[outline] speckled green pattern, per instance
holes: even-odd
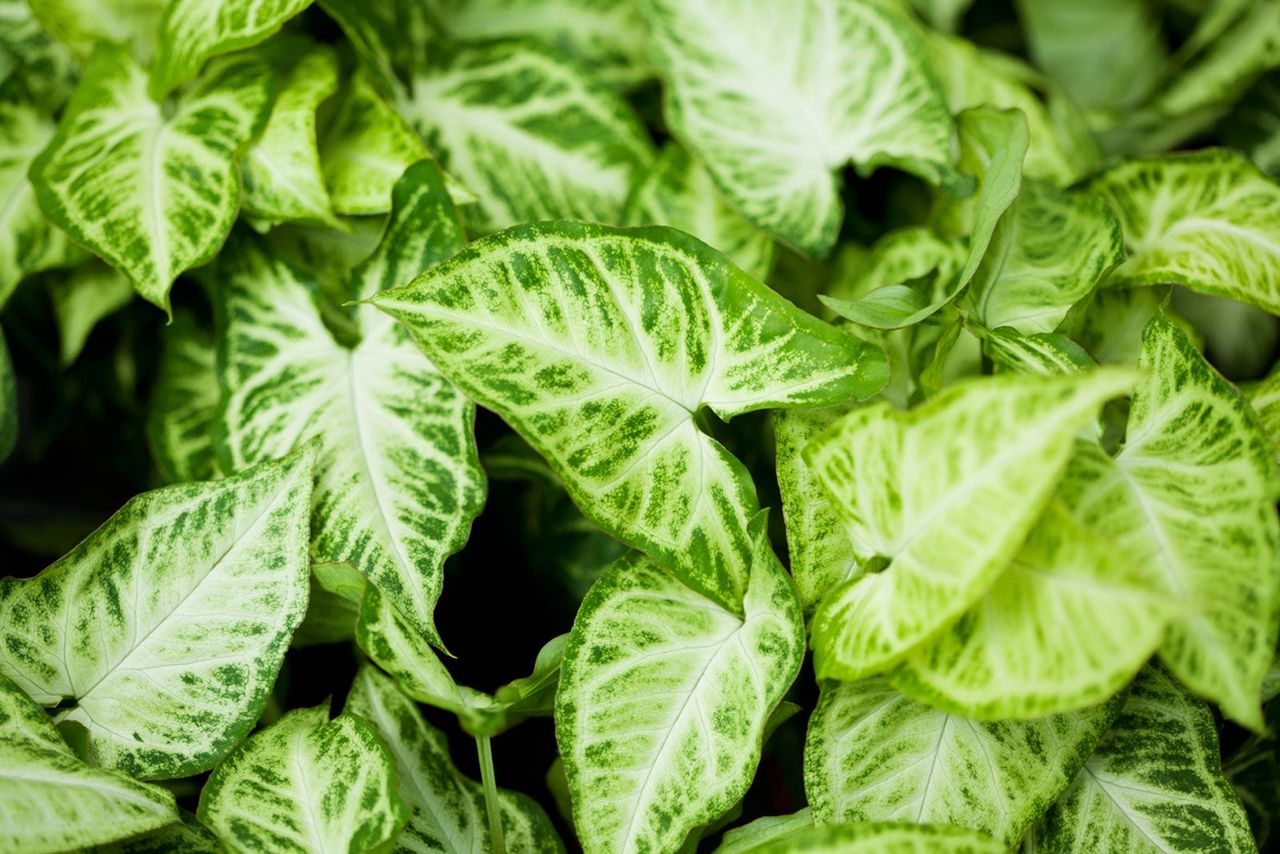
[[[276,98],[269,118],[261,134],[245,151],[241,163],[244,186],[243,209],[258,223],[272,224],[294,220],[310,220],[333,224],[337,223],[326,188],[317,147],[316,109],[337,90],[338,64],[336,54],[329,47],[317,46],[301,56],[289,71],[278,80]]]
[[[1220,768],[1219,747],[1213,716],[1204,704],[1188,696],[1176,682],[1159,669],[1149,668],[1138,679],[1114,725],[1068,790],[1028,834],[1028,851],[1053,853],[1064,852],[1185,852],[1189,854],[1237,854],[1256,851],[1245,813]]]
[[[795,813],[781,816],[766,816],[726,831],[719,846],[714,850],[713,854],[748,854],[766,843],[789,835],[813,825],[811,810],[807,807]]]
[[[368,722],[383,737],[394,759],[400,791],[410,811],[409,821],[396,844],[396,851],[417,854],[487,854],[492,848],[482,785],[462,775],[452,763],[445,734],[428,724],[413,701],[399,690],[391,679],[367,664],[361,668],[349,693],[344,711]],[[498,789],[506,851],[533,854],[555,854],[565,849],[544,810],[524,794]]]
[[[59,329],[60,345],[60,363],[66,367],[78,358],[94,328],[99,322],[131,302],[135,293],[129,280],[118,271],[94,260],[84,264],[60,279],[50,283],[49,288],[52,305]]]
[[[10,454],[16,442],[18,429],[18,419],[16,385],[12,364],[3,330],[0,328],[0,462]]]
[[[88,729],[88,761],[146,778],[183,777],[209,768],[249,731],[262,709],[293,631],[304,615],[307,592],[307,517],[314,452],[308,447],[279,462],[269,462],[221,482],[172,485],[135,497],[85,541],[33,579],[0,579],[0,670],[45,706],[74,701],[56,713],[56,720],[80,724]]]
[[[864,172],[880,165],[896,165],[935,183],[964,186],[950,161],[952,127],[941,89],[928,69],[917,31],[888,5],[871,0],[806,0],[800,3],[772,3],[759,0],[646,0],[638,4],[650,27],[656,61],[667,84],[667,116],[674,134],[699,157],[733,206],[756,225],[810,255],[824,255],[835,241],[843,215],[833,171],[852,161]]]
[[[744,619],[701,597],[648,560],[635,554],[622,558],[592,587],[579,611],[563,662],[556,708],[557,735],[573,800],[575,823],[585,852],[661,852],[677,850],[691,829],[720,817],[746,793],[759,759],[765,723],[798,672],[803,654],[804,636],[797,600],[763,533],[763,517],[758,517]]]
[[[746,272],[763,281],[768,274],[773,260],[773,243],[770,237],[753,226],[726,203],[703,166],[676,143],[667,146],[649,171],[633,189],[627,201],[622,220],[624,225],[668,225],[692,234],[728,256]]]
[[[856,553],[889,558],[888,568],[842,583],[819,606],[813,625],[814,664],[820,677],[853,680],[882,671],[902,660],[910,651],[947,628],[986,593],[1027,535],[1067,464],[1074,436],[1108,399],[1123,393],[1134,384],[1132,374],[1118,370],[1051,378],[1011,374],[950,385],[922,406],[903,414],[882,403],[856,409],[807,446],[803,455],[842,512]]]
[[[831,825],[804,830],[753,850],[752,854],[846,854],[853,852],[860,854],[1006,854],[1006,847],[988,837],[973,831],[951,826],[889,823],[868,823],[864,824]]]
[[[1118,217],[1125,237],[1128,258],[1109,276],[1106,283],[1113,286],[1180,284],[1197,291],[1243,301],[1280,314],[1280,188],[1241,155],[1233,151],[1212,149],[1186,154],[1173,154],[1129,161],[1105,172],[1088,185],[1111,205]]]
[[[238,149],[262,126],[270,100],[270,76],[265,66],[242,60],[227,61],[181,98],[171,118],[146,95],[144,72],[118,46],[98,46],[48,148],[33,162],[31,177],[41,209],[56,224],[129,276],[142,296],[167,311],[169,287],[180,272],[208,261],[218,251],[237,214],[241,182],[235,162]]]
[[[1055,375],[1089,370],[1097,365],[1089,353],[1065,335],[1054,333],[1038,333],[1023,335],[1006,328],[976,330],[983,342],[984,353],[993,360],[997,372],[1002,368],[1024,373],[1044,375]]]
[[[1246,389],[1246,396],[1256,415],[1259,422],[1279,454],[1280,454],[1280,371],[1273,371],[1268,377]]]
[[[221,854],[222,850],[217,839],[211,831],[199,824],[194,815],[180,811],[181,821],[170,824],[158,830],[115,843],[93,849],[93,854],[176,854]]]
[[[443,583],[442,562],[463,544],[485,497],[485,483],[472,436],[474,408],[430,363],[403,328],[370,307],[359,307],[360,343],[349,349],[334,339],[313,300],[314,281],[255,242],[243,240],[223,253],[220,293],[224,326],[217,357],[224,398],[214,437],[220,458],[229,469],[277,455],[314,437],[321,438],[312,522],[313,550],[320,560],[349,562],[378,586],[418,630],[439,646],[432,615]],[[399,283],[455,252],[463,244],[461,229],[436,166],[427,160],[410,169],[396,188],[395,210],[378,250],[352,274],[351,293],[362,298]]]
[[[1076,713],[1027,721],[981,722],[949,714],[899,694],[881,678],[852,683],[826,682],[809,725],[805,748],[805,789],[817,824],[894,821],[947,824],[979,830],[1014,847],[1028,826],[1067,788],[1119,710],[1119,701]]]
[[[293,711],[246,741],[215,770],[202,790],[198,814],[201,821],[214,831],[226,850],[233,852],[299,852],[305,854],[372,851],[393,843],[410,814],[399,793],[395,762],[385,743],[367,722],[349,713],[330,720],[327,704]]]
[[[279,30],[283,23],[310,5],[311,0],[169,0],[160,31],[160,47],[151,70],[150,93],[160,99],[178,85],[196,75],[205,61],[212,57],[256,44]]]
[[[463,49],[413,80],[412,96],[396,106],[425,138],[446,169],[480,198],[467,212],[468,224],[482,233],[524,222],[564,218],[609,223],[618,222],[629,189],[649,165],[653,156],[649,137],[625,101],[555,53],[532,44],[515,42]]]
[[[885,382],[883,353],[799,311],[696,239],[664,227],[622,230],[576,223],[523,225],[475,243],[402,289],[377,295],[373,302],[404,322],[438,367],[473,399],[498,413],[547,459],[585,515],[628,544],[641,549],[703,593],[739,612],[751,553],[746,527],[757,506],[754,489],[745,467],[695,425],[694,415],[703,405],[726,418],[755,409],[830,403],[876,392]]]
[[[1273,448],[1243,396],[1206,363],[1181,330],[1159,315],[1146,327],[1140,364],[1150,375],[1137,389],[1130,412],[1125,446],[1114,461],[1102,460],[1086,495],[1074,500],[1083,515],[1097,520],[1099,528],[1129,560],[1146,563],[1163,593],[1184,603],[1190,612],[1175,620],[1159,653],[1172,672],[1194,692],[1218,703],[1229,717],[1260,730],[1259,689],[1275,649],[1280,598],[1280,529],[1274,504],[1280,489]]]
[[[221,396],[216,373],[216,347],[212,336],[198,326],[192,315],[181,311],[162,333],[163,348],[149,406],[146,427],[149,448],[157,467],[168,481],[173,482],[213,479],[218,473],[212,440],[212,431]]]
[[[85,255],[68,240],[65,234],[45,218],[38,205],[27,173],[32,161],[54,135],[54,124],[42,112],[22,103],[0,103],[0,137],[6,141],[0,148],[0,308],[4,304],[18,283],[28,274],[47,269],[71,265]]]
[[[62,43],[52,38],[34,17],[29,3],[24,0],[0,0],[0,47],[12,60],[14,66],[4,81],[5,87],[16,99],[27,101],[46,110],[53,111],[61,107],[71,93],[78,70],[77,64],[69,49]]]
[[[45,713],[9,680],[0,675],[0,850],[30,854],[75,850],[159,828],[178,819],[173,795],[162,788],[138,782],[124,775],[85,764],[66,745]]]

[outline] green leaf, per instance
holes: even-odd
[[[314,451],[307,448],[283,460],[267,463],[223,481],[169,486],[135,497],[81,544],[33,579],[0,579],[0,669],[42,705],[62,705],[54,720],[82,725],[88,730],[88,760],[144,778],[183,777],[211,767],[250,730],[264,705],[292,633],[306,609],[307,517]]]
[[[1143,333],[1151,319],[1160,311],[1168,296],[1167,291],[1148,288],[1105,288],[1095,292],[1091,297],[1071,310],[1059,328],[1080,344],[1098,363],[1131,367],[1136,366],[1142,347]]]
[[[14,66],[3,83],[5,93],[18,101],[26,101],[50,113],[59,109],[70,95],[78,72],[77,61],[65,45],[51,37],[35,17],[27,0],[0,0],[0,57],[8,58]],[[10,137],[11,144],[16,144],[16,138]]]
[[[46,219],[40,209],[27,173],[32,162],[53,136],[54,124],[39,110],[25,104],[0,102],[0,136],[6,143],[0,150],[0,309],[24,276],[44,270],[74,265],[85,254],[67,239],[67,235]]]
[[[743,8],[733,0],[643,0],[639,5],[650,28],[656,61],[667,84],[666,114],[674,135],[702,161],[731,204],[757,226],[811,256],[824,256],[834,243],[843,217],[834,171],[852,161],[864,175],[881,165],[899,167],[959,193],[971,186],[951,165],[951,121],[941,89],[927,66],[919,33],[899,12],[874,0],[822,0],[812,3]]]
[[[1169,852],[1254,851],[1255,847],[1243,809],[1220,769],[1219,748],[1213,718],[1206,705],[1187,696],[1176,682],[1159,669],[1149,668],[1138,679],[1114,725],[1067,791],[1030,832],[1031,851],[1165,851]]]
[[[310,592],[306,616],[293,635],[291,647],[296,648],[353,641],[360,607],[367,587],[365,579],[352,565],[344,563],[320,563],[311,565]]]
[[[270,100],[270,76],[263,65],[235,59],[223,64],[183,97],[170,117],[145,94],[145,74],[119,46],[98,46],[50,144],[32,164],[31,177],[41,209],[54,223],[130,277],[140,295],[168,312],[170,286],[182,271],[209,261],[219,249],[236,216],[241,185],[235,162],[237,150],[262,126]]]
[[[868,823],[862,824],[822,826],[799,831],[753,850],[752,854],[840,854],[855,851],[859,854],[1005,854],[1007,848],[988,837],[970,830],[944,825],[893,823]]]
[[[314,300],[315,282],[266,250],[259,242],[245,238],[221,255],[220,310],[225,321],[219,345],[219,373],[224,395],[215,432],[218,456],[228,470],[281,454],[317,436],[320,442],[312,531],[314,553],[324,562],[349,562],[380,588],[417,629],[439,647],[432,614],[443,583],[443,561],[464,543],[485,499],[485,483],[472,436],[474,406],[446,381],[397,323],[366,305],[358,310],[359,342],[350,348],[337,341],[324,323]],[[436,166],[428,160],[411,168],[396,187],[393,214],[378,250],[352,273],[350,294],[364,298],[397,284],[454,253],[463,243],[461,229]]]
[[[649,560],[633,553],[617,562],[590,591],[577,616],[564,659],[556,711],[557,736],[573,798],[575,821],[584,850],[594,852],[677,849],[691,830],[723,815],[745,794],[754,775],[767,719],[797,674],[803,656],[804,634],[794,593],[764,534],[763,515],[754,524],[750,582],[741,617],[696,594]]]
[[[85,764],[68,747],[44,712],[9,680],[0,675],[0,849],[16,852],[61,852],[101,844],[161,827],[178,819],[173,795],[159,787],[135,781],[123,774]]]
[[[260,135],[245,151],[241,165],[244,182],[243,209],[255,219],[271,225],[290,220],[313,220],[332,225],[338,224],[326,188],[317,146],[316,109],[337,90],[338,66],[336,54],[329,47],[317,46],[302,55],[280,82],[271,114]]]
[[[180,311],[172,324],[162,332],[163,348],[147,416],[146,431],[152,457],[166,480],[176,482],[214,479],[219,474],[213,447],[212,432],[218,409],[220,394],[215,364],[216,350],[212,336],[198,326],[192,315]]]
[[[848,580],[832,590],[819,607],[812,628],[818,677],[853,680],[885,670],[951,625],[986,593],[1029,532],[1067,464],[1073,438],[1106,401],[1133,386],[1130,372],[1099,371],[1053,378],[1011,374],[949,386],[920,407],[904,413],[881,403],[855,409],[806,447],[804,457],[843,515],[855,553],[887,557],[888,568]]]
[[[973,331],[982,338],[985,354],[1000,366],[1019,372],[1049,376],[1086,371],[1096,367],[1096,363],[1083,348],[1067,337],[1056,333],[1039,333],[1024,335],[1005,327],[992,330],[978,328]]]
[[[18,407],[16,383],[14,372],[6,340],[2,329],[0,329],[0,463],[12,452],[16,443],[18,431]]]
[[[1280,817],[1280,744],[1277,740],[1277,731],[1280,727],[1280,703],[1268,702],[1266,712],[1269,733],[1262,735],[1252,735],[1225,760],[1222,770],[1245,809],[1255,838],[1260,849],[1265,850],[1275,831],[1275,823]],[[1273,669],[1273,673],[1280,675],[1280,670]]]
[[[311,0],[170,0],[160,26],[160,48],[151,69],[148,91],[158,101],[179,85],[195,76],[209,58],[257,44],[277,32],[286,21],[310,5]]]
[[[37,0],[29,3],[35,16],[50,34],[69,47],[80,57],[88,56],[98,43],[109,42],[124,45],[141,64],[149,62],[157,47],[157,22],[166,0]]]
[[[127,305],[133,299],[134,291],[128,279],[116,270],[92,261],[52,284],[50,293],[61,336],[61,362],[64,367],[72,364],[81,352],[90,334],[98,322]]]
[[[386,745],[369,723],[349,713],[330,720],[328,702],[315,707],[295,710],[247,740],[212,773],[201,794],[198,817],[213,830],[228,852],[261,852],[369,851],[389,847],[409,818],[409,810],[399,793],[394,760]]]
[[[94,854],[171,854],[177,850],[185,854],[220,854],[221,850],[217,838],[197,821],[193,815],[180,810],[182,820],[168,825],[159,830],[94,849]]]
[[[1104,172],[1089,184],[1090,189],[1103,197],[1117,213],[1125,238],[1128,258],[1110,274],[1105,284],[1112,286],[1180,284],[1198,292],[1235,299],[1280,314],[1280,188],[1240,154],[1224,149],[1210,149],[1197,152],[1131,160]]]
[[[893,230],[877,240],[865,257],[856,260],[849,254],[837,260],[837,277],[824,289],[830,297],[853,301],[888,285],[913,283],[931,276],[940,281],[951,281],[963,264],[967,254],[963,241],[940,236],[933,231],[919,226],[908,226]]]
[[[460,50],[413,79],[412,97],[396,105],[439,155],[443,166],[480,198],[467,212],[468,224],[482,233],[523,222],[567,218],[609,223],[618,222],[630,187],[645,172],[653,158],[649,137],[625,101],[553,52],[531,44],[503,43]]]
[[[467,854],[492,851],[482,785],[462,775],[451,761],[446,735],[426,722],[414,702],[397,688],[393,680],[366,664],[358,671],[344,710],[368,722],[386,742],[394,759],[400,791],[410,810],[409,821],[398,843],[398,850]],[[545,812],[532,799],[520,793],[499,789],[497,794],[507,851],[549,854],[566,850]]]
[[[817,824],[898,821],[952,825],[980,831],[1014,848],[1029,825],[1044,812],[1069,785],[1118,712],[1120,700],[1080,712],[1024,721],[980,722],[950,714],[901,695],[880,678],[856,682],[826,682],[809,724],[805,747],[805,789]]]
[[[1257,417],[1258,421],[1275,449],[1278,456],[1280,456],[1280,371],[1273,371],[1269,376],[1245,390],[1246,396]]]
[[[624,225],[668,225],[690,233],[722,252],[753,277],[764,280],[772,266],[773,243],[769,236],[755,228],[726,203],[703,166],[678,145],[673,143],[667,146],[647,174],[632,190],[621,219]]]
[[[757,409],[821,405],[876,392],[885,382],[885,362],[879,351],[799,311],[696,239],[663,227],[621,230],[573,222],[520,226],[475,243],[402,289],[377,295],[372,302],[405,323],[436,365],[471,398],[502,416],[548,461],[586,517],[628,544],[641,549],[699,591],[732,610],[739,611],[752,549],[745,529],[757,506],[753,485],[742,464],[696,426],[695,413],[705,406],[724,419]]]

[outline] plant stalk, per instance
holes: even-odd
[[[504,841],[491,746],[490,736],[476,736],[487,814],[491,837],[493,854],[506,854]]]

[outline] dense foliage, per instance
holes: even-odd
[[[1246,852],[1279,842],[1280,408],[1280,124],[1280,2],[1254,0],[0,0],[0,690],[0,852],[111,851],[713,852]]]

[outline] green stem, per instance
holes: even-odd
[[[505,854],[505,848],[492,754],[490,736],[476,736],[481,772],[492,844],[492,854]]]

